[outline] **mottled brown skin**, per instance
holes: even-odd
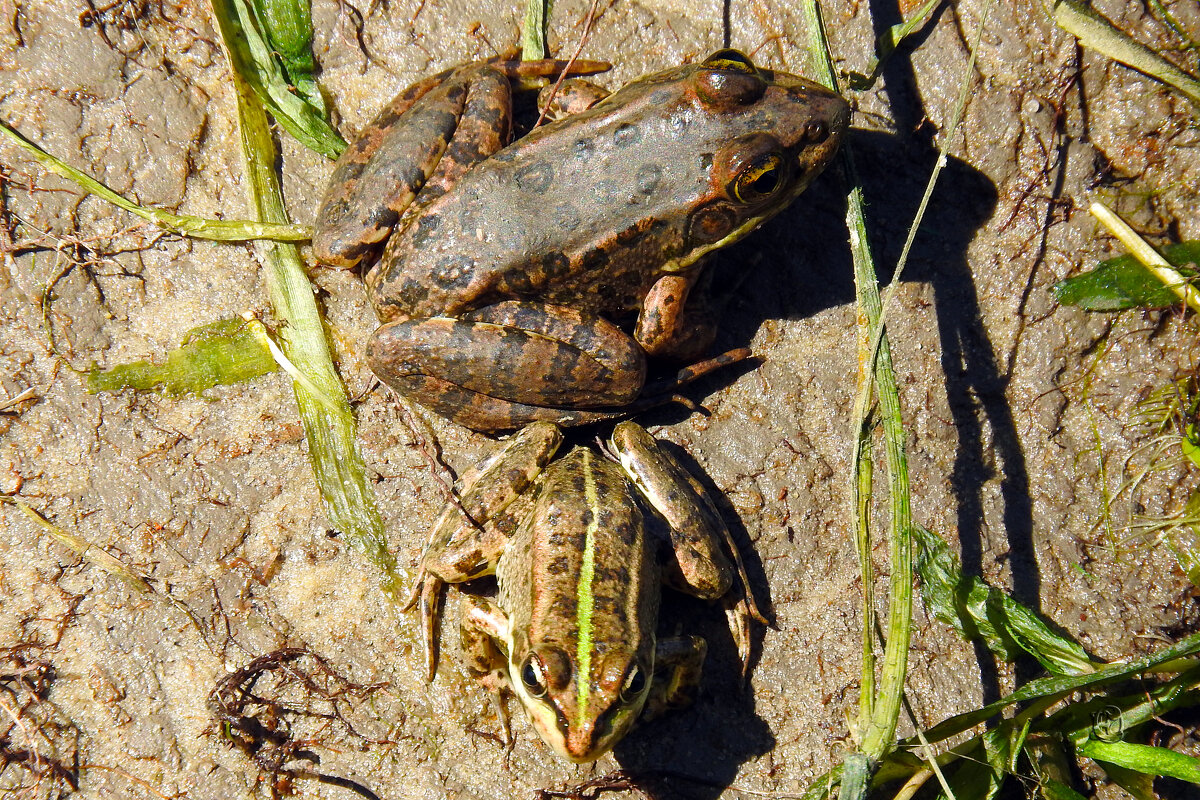
[[[389,384],[451,418],[479,430],[508,429],[541,419],[572,425],[612,415],[638,398],[645,380],[645,355],[693,361],[709,346],[716,330],[692,292],[703,273],[703,254],[736,240],[790,203],[829,162],[849,121],[849,110],[843,99],[800,77],[755,68],[742,54],[721,50],[702,63],[686,65],[639,79],[590,108],[541,128],[502,150],[510,124],[509,88],[494,64],[465,65],[410,89],[390,106],[339,161],[317,221],[314,250],[326,263],[351,264],[368,256],[387,238],[382,255],[365,279],[382,326],[367,346],[370,365]]]
[[[583,446],[554,459],[562,434],[556,426],[542,422],[525,428],[495,457],[464,478],[463,503],[477,524],[468,523],[457,508],[447,506],[421,559],[426,637],[433,635],[438,596],[445,582],[456,583],[494,572],[500,585],[496,601],[472,597],[464,618],[462,637],[470,670],[492,688],[515,692],[542,738],[562,757],[575,761],[591,761],[608,751],[642,717],[686,705],[694,693],[707,647],[700,637],[656,637],[661,581],[699,598],[714,599],[729,595],[734,570],[721,548],[728,531],[694,479],[642,429],[628,421],[618,426],[611,441],[621,460],[616,463]],[[743,619],[730,620],[740,638]]]

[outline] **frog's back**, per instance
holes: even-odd
[[[497,568],[502,601],[514,631],[527,631],[532,644],[554,646],[572,654],[590,642],[652,642],[660,590],[657,564],[646,540],[644,516],[634,490],[618,466],[585,447],[578,447],[552,464],[541,480],[534,508],[509,545]]]
[[[619,317],[636,312],[647,290],[663,272],[686,269],[697,256],[753,213],[757,222],[785,205],[812,176],[790,175],[799,185],[776,202],[746,209],[728,200],[728,174],[769,136],[774,147],[804,148],[804,142],[788,143],[787,136],[819,119],[827,130],[844,127],[843,101],[806,82],[799,87],[769,82],[764,95],[748,105],[707,103],[698,98],[694,83],[699,65],[687,65],[636,81],[586,112],[539,129],[474,167],[452,191],[433,201],[405,231],[393,237],[380,264],[367,279],[380,318],[390,320],[443,314],[453,316],[505,299],[536,299]]]

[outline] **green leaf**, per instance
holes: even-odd
[[[977,748],[972,758],[965,759],[949,779],[950,795],[955,800],[992,800],[999,792],[1007,775],[1014,772],[1016,755],[1020,751],[1028,731],[1027,727],[1018,728],[1011,725],[1003,725],[986,732],[978,739],[984,753],[979,754]],[[944,800],[947,796],[943,794],[939,796]]]
[[[1100,761],[1112,764],[1149,775],[1166,776],[1193,783],[1200,784],[1200,759],[1164,748],[1125,742],[1108,742],[1096,740],[1089,740],[1077,747],[1078,754]]]
[[[999,657],[1011,662],[1021,650],[1033,656],[1050,672],[1061,675],[1079,675],[1091,672],[1097,667],[1081,646],[1056,630],[1034,611],[1019,603],[1002,590],[990,586],[978,578],[965,576],[949,547],[937,536],[923,527],[914,526],[913,536],[918,545],[916,568],[921,580],[922,595],[926,605],[938,619],[952,626],[964,638],[981,640]]]
[[[244,79],[277,122],[286,130],[305,145],[333,160],[345,149],[346,143],[330,124],[324,108],[317,108],[295,93],[264,31],[264,26],[259,16],[246,0],[211,0],[214,13],[234,69]]]
[[[1064,305],[1076,305],[1088,310],[1103,311],[1114,311],[1137,307],[1148,308],[1164,308],[1181,303],[1179,296],[1157,278],[1131,255],[1124,255],[1101,262],[1094,270],[1062,281],[1053,288],[1056,299]],[[1189,280],[1197,276],[1196,263],[1200,261],[1200,241],[1188,241],[1163,248],[1162,256]]]
[[[103,370],[94,368],[88,372],[88,392],[120,391],[127,388],[139,391],[156,391],[175,396],[199,393],[216,385],[239,383],[274,371],[278,367],[270,353],[240,319],[218,321],[189,331],[179,347],[169,352],[164,363],[158,364],[143,360],[114,366]]]

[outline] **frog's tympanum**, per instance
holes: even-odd
[[[317,218],[313,252],[324,263],[346,267],[373,260],[365,281],[381,325],[366,353],[372,369],[392,387],[466,426],[485,431],[515,428],[538,419],[573,425],[612,416],[637,401],[645,380],[647,355],[691,362],[705,352],[716,332],[705,305],[703,256],[738,240],[789,204],[830,161],[849,122],[849,107],[840,97],[801,77],[756,67],[738,51],[722,49],[705,60],[644,77],[601,99],[596,91],[565,108],[585,107],[510,144],[511,77],[538,67],[507,62],[468,63],[414,85],[386,107],[339,159]]]
[[[661,583],[705,599],[724,598],[732,631],[745,664],[750,616],[762,619],[744,587],[731,593],[734,572],[720,542],[732,548],[728,530],[699,483],[642,428],[629,421],[616,426],[611,442],[616,462],[582,445],[555,459],[563,435],[557,426],[542,421],[529,426],[508,441],[502,451],[463,477],[462,506],[448,505],[434,528],[421,562],[420,592],[430,678],[436,666],[436,616],[443,585],[495,573],[499,592],[494,600],[468,596],[461,629],[471,671],[493,690],[512,690],[543,740],[560,756],[578,762],[594,760],[612,748],[638,720],[690,703],[706,652],[705,640],[695,636],[656,637]]]

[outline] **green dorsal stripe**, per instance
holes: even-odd
[[[593,643],[593,615],[594,607],[593,588],[596,533],[599,525],[599,507],[595,477],[591,465],[592,455],[590,451],[585,451],[583,461],[585,497],[589,518],[586,530],[583,556],[577,588],[577,656],[576,661],[578,670],[577,679],[579,724],[582,725],[587,713],[587,706],[591,683],[591,658]]]

